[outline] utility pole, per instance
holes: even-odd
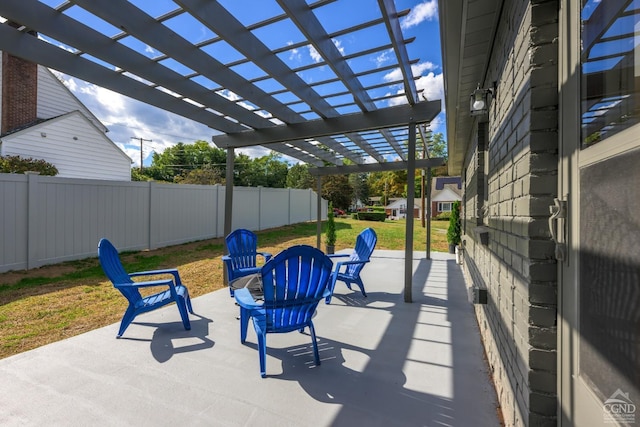
[[[131,139],[138,140],[140,141],[140,170],[142,173],[143,169],[143,141],[148,142],[152,142],[152,140],[148,139],[144,139],[140,137],[131,137]]]

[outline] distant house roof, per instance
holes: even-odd
[[[462,182],[461,177],[439,176],[433,178],[432,185],[431,200],[435,202],[450,202],[462,200]]]
[[[460,176],[454,177],[446,176],[439,176],[434,178],[435,188],[437,190],[443,190],[445,187],[445,185],[455,185],[459,191],[462,189],[462,181]]]

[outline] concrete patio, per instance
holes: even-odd
[[[315,368],[308,334],[293,333],[268,336],[267,379],[260,378],[255,334],[251,326],[246,345],[239,342],[238,309],[225,289],[193,299],[192,331],[183,330],[175,305],[136,318],[121,340],[116,339],[116,324],[5,359],[0,360],[0,425],[83,425],[332,426],[499,426],[495,391],[490,380],[473,311],[467,297],[462,274],[452,255],[434,252],[431,260],[414,258],[413,303],[403,302],[404,252],[378,250],[363,273],[368,299],[338,283],[332,305],[320,304],[315,321],[322,364]]]

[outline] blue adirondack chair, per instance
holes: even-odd
[[[337,262],[332,277],[330,289],[331,293],[326,299],[326,304],[329,304],[337,281],[345,282],[348,288],[351,289],[351,284],[355,283],[359,288],[365,298],[367,295],[360,274],[365,264],[369,262],[373,251],[377,242],[377,236],[375,232],[372,228],[367,228],[360,233],[357,238],[355,248],[351,254],[336,254],[328,255],[332,258],[349,257],[346,261]]]
[[[192,306],[187,288],[182,284],[177,269],[172,269],[138,272],[128,274],[123,267],[116,249],[109,240],[102,238],[98,245],[98,257],[103,270],[115,288],[119,290],[130,303],[122,319],[117,338],[121,337],[127,328],[137,315],[154,310],[175,301],[178,307],[184,328],[190,331],[190,323],[187,311],[193,314]],[[141,276],[149,276],[151,275],[172,275],[174,278],[140,282],[135,282],[130,278]],[[139,288],[161,286],[169,288],[161,292],[145,297],[140,294]]]
[[[257,249],[257,237],[252,231],[244,229],[237,229],[230,233],[225,239],[228,254],[223,256],[222,259],[226,267],[228,282],[229,283],[238,278],[249,275],[259,273],[261,268],[257,266],[257,255],[264,257],[265,264],[270,259],[272,255],[266,252],[259,252]],[[230,295],[234,296],[234,290],[230,287]]]
[[[266,377],[266,334],[271,333],[284,333],[294,331],[302,331],[305,327],[309,327],[313,346],[316,365],[320,365],[320,361],[312,317],[320,300],[329,296],[329,284],[333,263],[322,251],[307,245],[297,245],[284,250],[264,265],[261,270],[264,296],[263,301],[257,302],[246,288],[236,290],[235,298],[240,308],[241,342],[245,343],[249,320],[252,320],[257,335],[261,376]]]

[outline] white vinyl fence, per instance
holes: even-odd
[[[0,272],[34,268],[59,262],[97,256],[97,244],[100,238],[107,237],[120,250],[137,250],[150,249],[223,236],[224,218],[225,186],[212,186],[165,184],[150,182],[126,182],[72,179],[41,176],[34,174],[0,174]],[[234,187],[232,229],[245,228],[256,231],[292,224],[317,220],[317,195],[312,190]],[[326,216],[327,202],[322,200],[322,216]]]

